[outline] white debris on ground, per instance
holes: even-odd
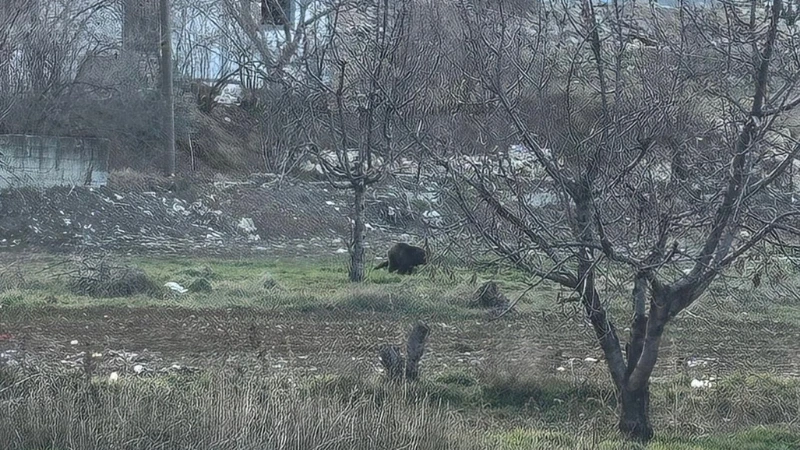
[[[599,362],[601,359],[589,356],[588,356],[582,359],[578,357],[572,357],[565,360],[561,360],[560,364],[555,370],[558,372],[566,372],[568,367],[573,372],[581,362],[585,363],[582,367],[587,368]],[[546,348],[549,350],[553,350],[553,347],[549,346]]]
[[[220,93],[214,98],[214,102],[223,105],[239,105],[243,96],[243,90],[241,85],[232,83],[227,83],[220,89]]]
[[[19,359],[17,350],[11,349],[0,352],[0,365],[5,365],[11,367],[19,365]]]
[[[691,357],[686,360],[686,365],[691,368],[700,367],[704,367],[717,362],[717,358],[699,358]]]
[[[104,352],[94,352],[90,354],[96,365],[96,372],[101,373],[108,373],[108,378],[110,382],[118,381],[123,374],[138,376],[150,376],[156,373],[167,374],[173,373],[186,374],[199,372],[199,368],[171,363],[165,363],[159,354],[145,350],[141,353],[111,350]],[[80,352],[74,354],[70,354],[60,360],[61,364],[75,370],[83,370],[87,352]],[[3,362],[3,353],[0,353],[0,362]]]
[[[26,238],[0,236],[0,249],[24,246],[51,248],[96,248],[165,254],[199,250],[208,253],[244,252],[295,248],[294,241],[306,244],[304,251],[289,250],[290,254],[305,255],[318,246],[322,252],[334,252],[341,247],[332,240],[347,233],[346,223],[351,200],[347,192],[329,189],[326,181],[285,180],[275,174],[255,173],[244,179],[194,182],[186,192],[156,180],[129,185],[126,178],[99,189],[50,188],[36,191],[24,199],[13,192],[3,194],[1,203],[7,213],[0,228],[20,230]],[[396,235],[402,230],[418,236],[423,227],[448,221],[446,209],[435,205],[440,201],[441,187],[432,179],[400,174],[393,183],[375,188],[368,200],[366,228],[382,241],[410,240]],[[285,211],[290,204],[292,211]]]
[[[249,233],[256,233],[257,229],[252,218],[242,218],[239,220],[238,227],[243,231]]]
[[[166,282],[164,286],[175,292],[183,294],[189,291],[185,288],[176,282]]]
[[[248,239],[251,241],[258,241],[262,238],[257,233],[258,230],[255,224],[253,219],[248,217],[244,217],[239,220],[238,224],[238,228],[248,235]]]
[[[427,210],[422,213],[425,222],[431,225],[438,226],[442,225],[443,219],[441,215],[438,211],[432,210]]]
[[[707,379],[703,379],[701,380],[697,379],[693,379],[690,384],[692,388],[709,388],[714,386],[715,384],[715,380],[714,378],[711,378]]]

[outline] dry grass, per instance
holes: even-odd
[[[88,382],[76,375],[40,376],[3,388],[0,427],[0,441],[7,450],[42,448],[83,450],[117,448],[222,449],[335,449],[363,450],[408,448],[465,450],[479,448],[477,435],[460,419],[424,400],[408,402],[401,391],[378,402],[373,395],[356,393],[346,400],[332,395],[303,396],[291,378],[267,377],[263,378],[216,374],[189,380],[178,377],[110,383],[103,381]]]
[[[600,384],[590,383],[579,386],[554,378],[485,373],[478,377],[452,372],[407,385],[388,383],[378,376],[366,377],[362,374],[302,376],[219,371],[186,376],[172,375],[143,378],[123,375],[117,382],[87,377],[85,372],[55,373],[35,369],[15,371],[0,369],[0,437],[4,449],[220,449],[431,449],[495,449],[506,450],[539,449],[643,449],[623,442],[613,431],[613,397]],[[726,422],[728,426],[699,432],[669,425],[669,410],[661,403],[675,393],[656,385],[654,392],[654,422],[662,432],[647,449],[721,450],[730,448],[788,450],[800,446],[800,432],[791,424],[800,411],[797,401],[798,384],[767,376],[728,378],[717,391],[683,392],[681,418],[683,424],[695,423],[700,427]],[[749,389],[729,390],[743,383]],[[728,401],[729,409],[720,406]]]

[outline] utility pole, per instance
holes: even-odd
[[[171,27],[170,4],[170,0],[160,0],[161,57],[160,67],[161,71],[161,86],[163,105],[163,123],[165,126],[166,152],[166,175],[171,176],[175,176],[176,166],[175,131],[173,88],[172,65],[172,50]]]

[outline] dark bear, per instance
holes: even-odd
[[[377,270],[388,266],[389,273],[396,271],[401,275],[412,274],[415,266],[427,264],[427,256],[426,251],[422,248],[403,243],[397,243],[392,246],[388,252],[388,259],[374,268]]]

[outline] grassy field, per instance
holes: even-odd
[[[116,298],[97,298],[78,294],[74,288],[74,263],[48,255],[4,260],[0,280],[0,440],[7,449],[203,448],[239,449],[631,449],[615,433],[615,400],[601,354],[576,305],[558,303],[556,287],[543,285],[525,294],[516,313],[491,321],[485,311],[467,307],[478,284],[493,278],[513,300],[524,288],[524,276],[507,269],[475,273],[466,269],[448,270],[431,265],[410,278],[373,271],[364,285],[347,285],[343,259],[191,259],[172,257],[129,257],[114,261],[140,267],[159,287],[170,280],[187,287],[200,278],[210,283],[212,291],[178,294],[167,291]],[[653,381],[652,416],[658,436],[649,449],[800,449],[800,348],[800,307],[774,287],[754,291],[743,283],[730,282],[714,287],[711,294],[669,326]],[[432,329],[419,383],[396,385],[386,382],[376,356],[381,344],[402,342],[412,323],[424,319]],[[624,286],[612,287],[611,310],[621,331],[628,316]],[[693,379],[712,381],[711,388],[691,388]],[[789,279],[781,288],[793,288]]]

